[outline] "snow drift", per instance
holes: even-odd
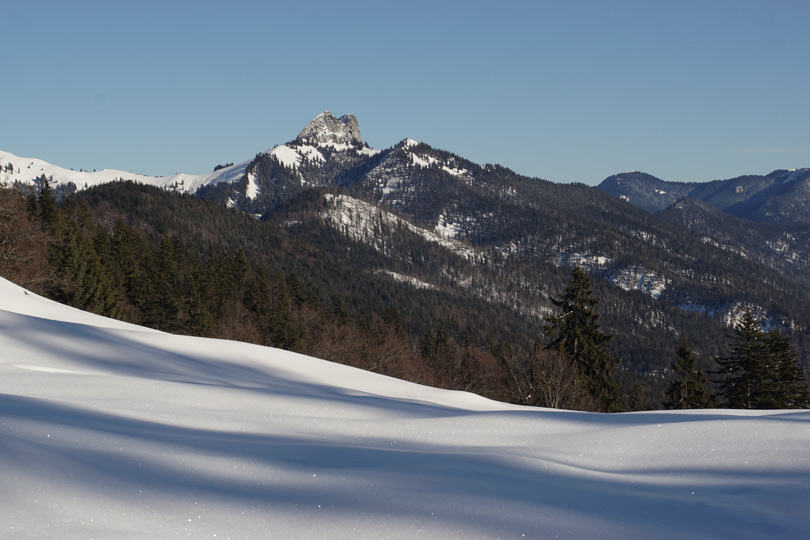
[[[428,388],[286,352],[240,343],[170,335],[84,313],[50,302],[0,279],[0,538],[466,538],[799,538],[810,532],[810,411],[729,411],[661,412],[606,415],[524,408],[490,401],[473,395]]]

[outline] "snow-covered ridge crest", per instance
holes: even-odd
[[[802,168],[800,169],[789,169],[782,171],[781,180],[783,184],[787,184],[806,177],[810,176],[810,168]]]
[[[321,163],[325,162],[325,156],[316,148],[309,145],[298,145],[287,144],[277,146],[270,150],[269,154],[275,157],[284,167],[298,169],[304,159]]]
[[[56,187],[62,185],[75,184],[77,191],[103,184],[119,181],[129,180],[143,184],[185,193],[194,193],[201,187],[222,182],[232,182],[240,180],[250,162],[246,162],[222,168],[207,174],[199,175],[180,173],[162,177],[151,176],[113,169],[105,169],[97,171],[76,171],[57,166],[40,159],[22,157],[6,152],[0,151],[0,185],[11,185],[17,182],[24,184],[34,184],[37,178],[44,177]]]

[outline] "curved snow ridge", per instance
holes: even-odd
[[[70,374],[85,375],[89,373],[86,371],[80,371],[72,369],[59,368],[50,366],[27,364],[11,364],[11,367],[26,370],[43,372],[50,373]]]
[[[140,332],[162,334],[164,332],[82,311],[42,297],[1,277],[0,278],[0,311],[18,314],[40,319],[89,325],[104,328],[109,328]]]

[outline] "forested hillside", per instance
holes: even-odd
[[[517,309],[520,303],[485,295],[461,278],[471,274],[479,285],[489,283],[492,291],[508,291],[515,283],[514,272],[538,276],[534,290],[549,290],[552,297],[563,291],[570,276],[566,269],[548,263],[523,261],[503,255],[499,261],[467,244],[466,251],[447,250],[399,217],[396,235],[379,235],[383,245],[353,237],[323,218],[337,196],[311,190],[283,205],[270,221],[189,196],[123,181],[85,191],[58,206],[48,188],[25,199],[17,190],[3,190],[5,241],[1,269],[4,276],[75,307],[171,332],[226,338],[276,346],[426,384],[476,392],[492,398],[523,403],[599,410],[597,403],[576,397],[582,389],[575,376],[570,394],[539,391],[551,387],[539,374],[576,372],[571,364],[542,346],[548,343],[544,322],[554,311]],[[593,285],[605,326],[613,337],[607,345],[622,363],[613,372],[625,395],[620,408],[659,407],[663,398],[678,336],[688,334],[704,370],[713,366],[711,359],[725,349],[723,331],[711,331],[712,318],[675,309],[669,315],[683,326],[665,329],[625,317],[628,310],[661,309],[648,294],[626,292],[598,278]],[[657,363],[643,361],[642,353],[636,351],[658,354]],[[379,214],[378,231],[388,228]],[[488,258],[485,266],[476,257]],[[522,296],[518,286],[513,298]]]
[[[563,185],[520,175],[500,165],[482,165],[408,138],[386,150],[373,150],[361,138],[357,119],[350,115],[337,118],[325,110],[292,140],[238,165],[221,165],[208,175],[175,175],[169,178],[134,176],[138,183],[110,180],[121,171],[73,172],[33,158],[4,166],[4,182],[25,192],[4,191],[8,209],[4,272],[30,287],[70,305],[172,332],[237,339],[286,348],[408,379],[534,405],[563,402],[537,390],[548,387],[548,372],[579,372],[573,384],[593,398],[568,401],[570,407],[616,410],[668,403],[677,350],[685,336],[698,368],[708,373],[729,348],[729,334],[749,311],[764,330],[785,334],[806,367],[810,364],[810,291],[807,274],[806,224],[753,223],[686,199],[657,215],[583,184]],[[808,175],[801,171],[781,173],[685,187],[729,208],[753,201],[779,200],[783,208],[795,204]],[[591,311],[598,352],[582,356],[576,346],[558,358],[547,346],[555,340],[548,324],[561,315],[561,295],[577,277],[595,299]],[[616,188],[632,186],[652,203],[674,196],[665,192],[666,183],[639,172],[614,177]],[[618,381],[622,400],[610,381],[593,382],[608,375]]]

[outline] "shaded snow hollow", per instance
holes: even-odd
[[[0,538],[29,539],[52,538],[329,538],[333,539],[490,538],[800,538],[810,530],[810,411],[725,411],[659,412],[607,415],[525,408],[490,401],[470,394],[433,389],[278,350],[233,342],[171,335],[83,313],[42,299],[0,278]]]

